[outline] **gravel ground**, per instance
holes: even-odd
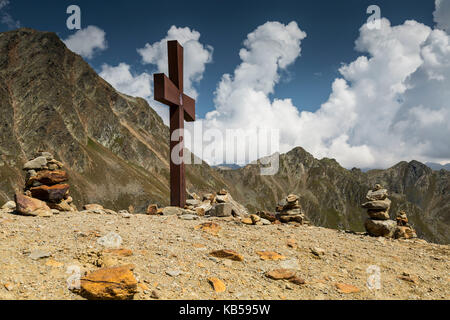
[[[135,299],[309,299],[450,299],[449,246],[428,243],[422,240],[393,240],[373,238],[362,234],[355,234],[312,226],[278,225],[257,226],[244,224],[233,218],[202,218],[190,221],[180,219],[176,216],[160,216],[134,215],[127,218],[117,215],[102,215],[75,212],[59,214],[49,218],[27,217],[0,212],[0,299],[84,299],[67,288],[67,280],[78,267],[82,273],[110,266],[128,264],[135,265],[134,273],[139,283]],[[122,257],[108,253],[96,240],[112,231],[119,234],[123,240],[121,247],[132,251],[133,255]],[[265,272],[280,268],[297,269],[297,275],[305,280],[305,284],[297,285],[285,280],[272,280],[265,276]],[[221,249],[232,249],[245,257],[243,262],[211,257],[209,252]],[[275,251],[286,258],[275,262],[262,260],[256,251]],[[222,228],[217,235],[194,228],[204,222],[215,222]],[[208,281],[212,276],[222,280],[226,287],[224,292],[216,293]],[[379,269],[380,288],[371,290],[367,285],[368,278],[374,280]],[[338,289],[337,284],[346,284],[358,288],[359,292],[343,293]]]

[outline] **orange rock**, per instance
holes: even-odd
[[[232,250],[224,249],[220,250],[219,250],[211,252],[210,255],[211,255],[218,258],[224,258],[236,261],[243,261],[244,259],[242,255]]]
[[[49,259],[45,264],[46,266],[55,267],[53,268],[58,268],[64,266],[64,263],[59,262],[52,259]]]
[[[65,196],[69,189],[69,185],[65,184],[56,184],[58,185],[48,186],[44,185],[37,187],[31,188],[30,191],[32,195],[33,198],[36,198],[40,200],[52,202],[56,203],[59,202],[64,199]]]
[[[112,254],[117,256],[128,257],[133,255],[133,254],[132,250],[128,249],[121,248],[119,249],[107,249],[103,251],[106,253]]]
[[[338,290],[342,293],[348,294],[352,293],[356,293],[360,291],[360,289],[352,285],[347,284],[343,283],[337,283],[336,286]]]
[[[191,245],[193,246],[193,247],[198,249],[207,247],[203,244],[197,243],[195,243]]]
[[[252,225],[254,224],[252,219],[250,218],[245,218],[241,220],[242,223],[248,225]]]
[[[205,232],[209,233],[213,235],[218,235],[218,234],[221,229],[221,227],[217,224],[213,222],[209,222],[198,225],[194,228],[197,230],[199,229]]]
[[[270,278],[274,280],[288,280],[294,278],[296,275],[294,270],[290,269],[276,269],[271,271],[270,271],[265,274],[268,278]]]
[[[257,251],[256,253],[259,255],[262,260],[271,260],[275,261],[282,260],[286,259],[286,257],[279,254],[275,252],[271,251]]]
[[[302,285],[306,283],[304,279],[297,276],[294,277],[290,279],[289,278],[289,282],[293,283],[297,285]]]
[[[214,288],[215,292],[220,293],[225,291],[226,290],[226,286],[222,280],[212,277],[214,278],[208,278],[208,280],[212,286]]]
[[[48,171],[50,170],[42,170],[44,171],[39,171],[36,176],[31,177],[27,182],[27,186],[31,186],[34,182],[38,182],[44,185],[53,185],[58,184],[64,182],[68,180],[68,175],[66,171],[60,170]]]
[[[90,273],[81,279],[81,286],[78,292],[82,296],[88,299],[99,300],[121,300],[132,299],[137,290],[137,282],[132,271],[133,266],[127,265],[129,266],[124,266],[109,268],[104,268]]]

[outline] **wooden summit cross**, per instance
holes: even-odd
[[[179,129],[184,130],[184,120],[190,122],[195,121],[195,101],[191,98],[183,93],[183,47],[176,41],[168,41],[168,54],[169,78],[163,74],[154,74],[154,99],[170,107],[170,179],[171,201],[171,206],[176,206],[184,208],[186,200],[186,196],[185,173],[183,153],[184,141],[184,132],[172,142],[172,136],[175,131]],[[172,155],[173,151],[177,145],[180,150],[180,164],[175,163]]]

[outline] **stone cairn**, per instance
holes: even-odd
[[[397,239],[407,239],[416,238],[417,236],[416,232],[415,231],[411,225],[409,225],[407,216],[405,211],[402,210],[397,213],[396,221],[397,223],[397,227],[394,236]]]
[[[50,216],[54,213],[61,211],[76,211],[77,209],[73,204],[73,199],[69,195],[69,190],[70,186],[66,183],[68,180],[68,175],[66,171],[62,170],[63,164],[53,158],[51,154],[47,152],[38,152],[37,157],[25,163],[23,170],[27,171],[24,192],[16,192],[15,196],[16,208],[16,212],[23,215],[46,216]]]
[[[291,194],[284,199],[279,202],[276,208],[277,213],[276,215],[277,219],[283,223],[296,222],[302,224],[309,224],[309,222],[305,215],[299,202],[299,196]]]
[[[388,197],[388,191],[378,184],[374,188],[367,193],[366,198],[368,202],[363,203],[362,207],[366,209],[369,217],[365,223],[365,228],[369,235],[377,237],[396,238],[411,238],[415,236],[414,230],[407,224],[408,220],[405,213],[402,210],[397,216],[397,221],[391,220],[389,215],[389,211],[391,206],[391,201]]]
[[[299,196],[291,194],[277,203],[276,209],[276,213],[267,212],[263,211],[256,214],[262,219],[270,221],[270,223],[274,224],[287,223],[293,223],[309,225],[310,223],[302,209],[301,205],[299,203]]]

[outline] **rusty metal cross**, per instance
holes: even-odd
[[[183,93],[183,47],[176,41],[168,41],[168,54],[169,78],[162,73],[158,74],[154,74],[154,99],[170,107],[170,180],[171,206],[185,207],[186,198],[185,169],[183,155],[184,134],[175,134],[181,132],[177,130],[184,130],[184,120],[190,122],[195,121],[195,100],[191,98]],[[181,161],[174,161],[172,153],[179,149],[179,156]]]

